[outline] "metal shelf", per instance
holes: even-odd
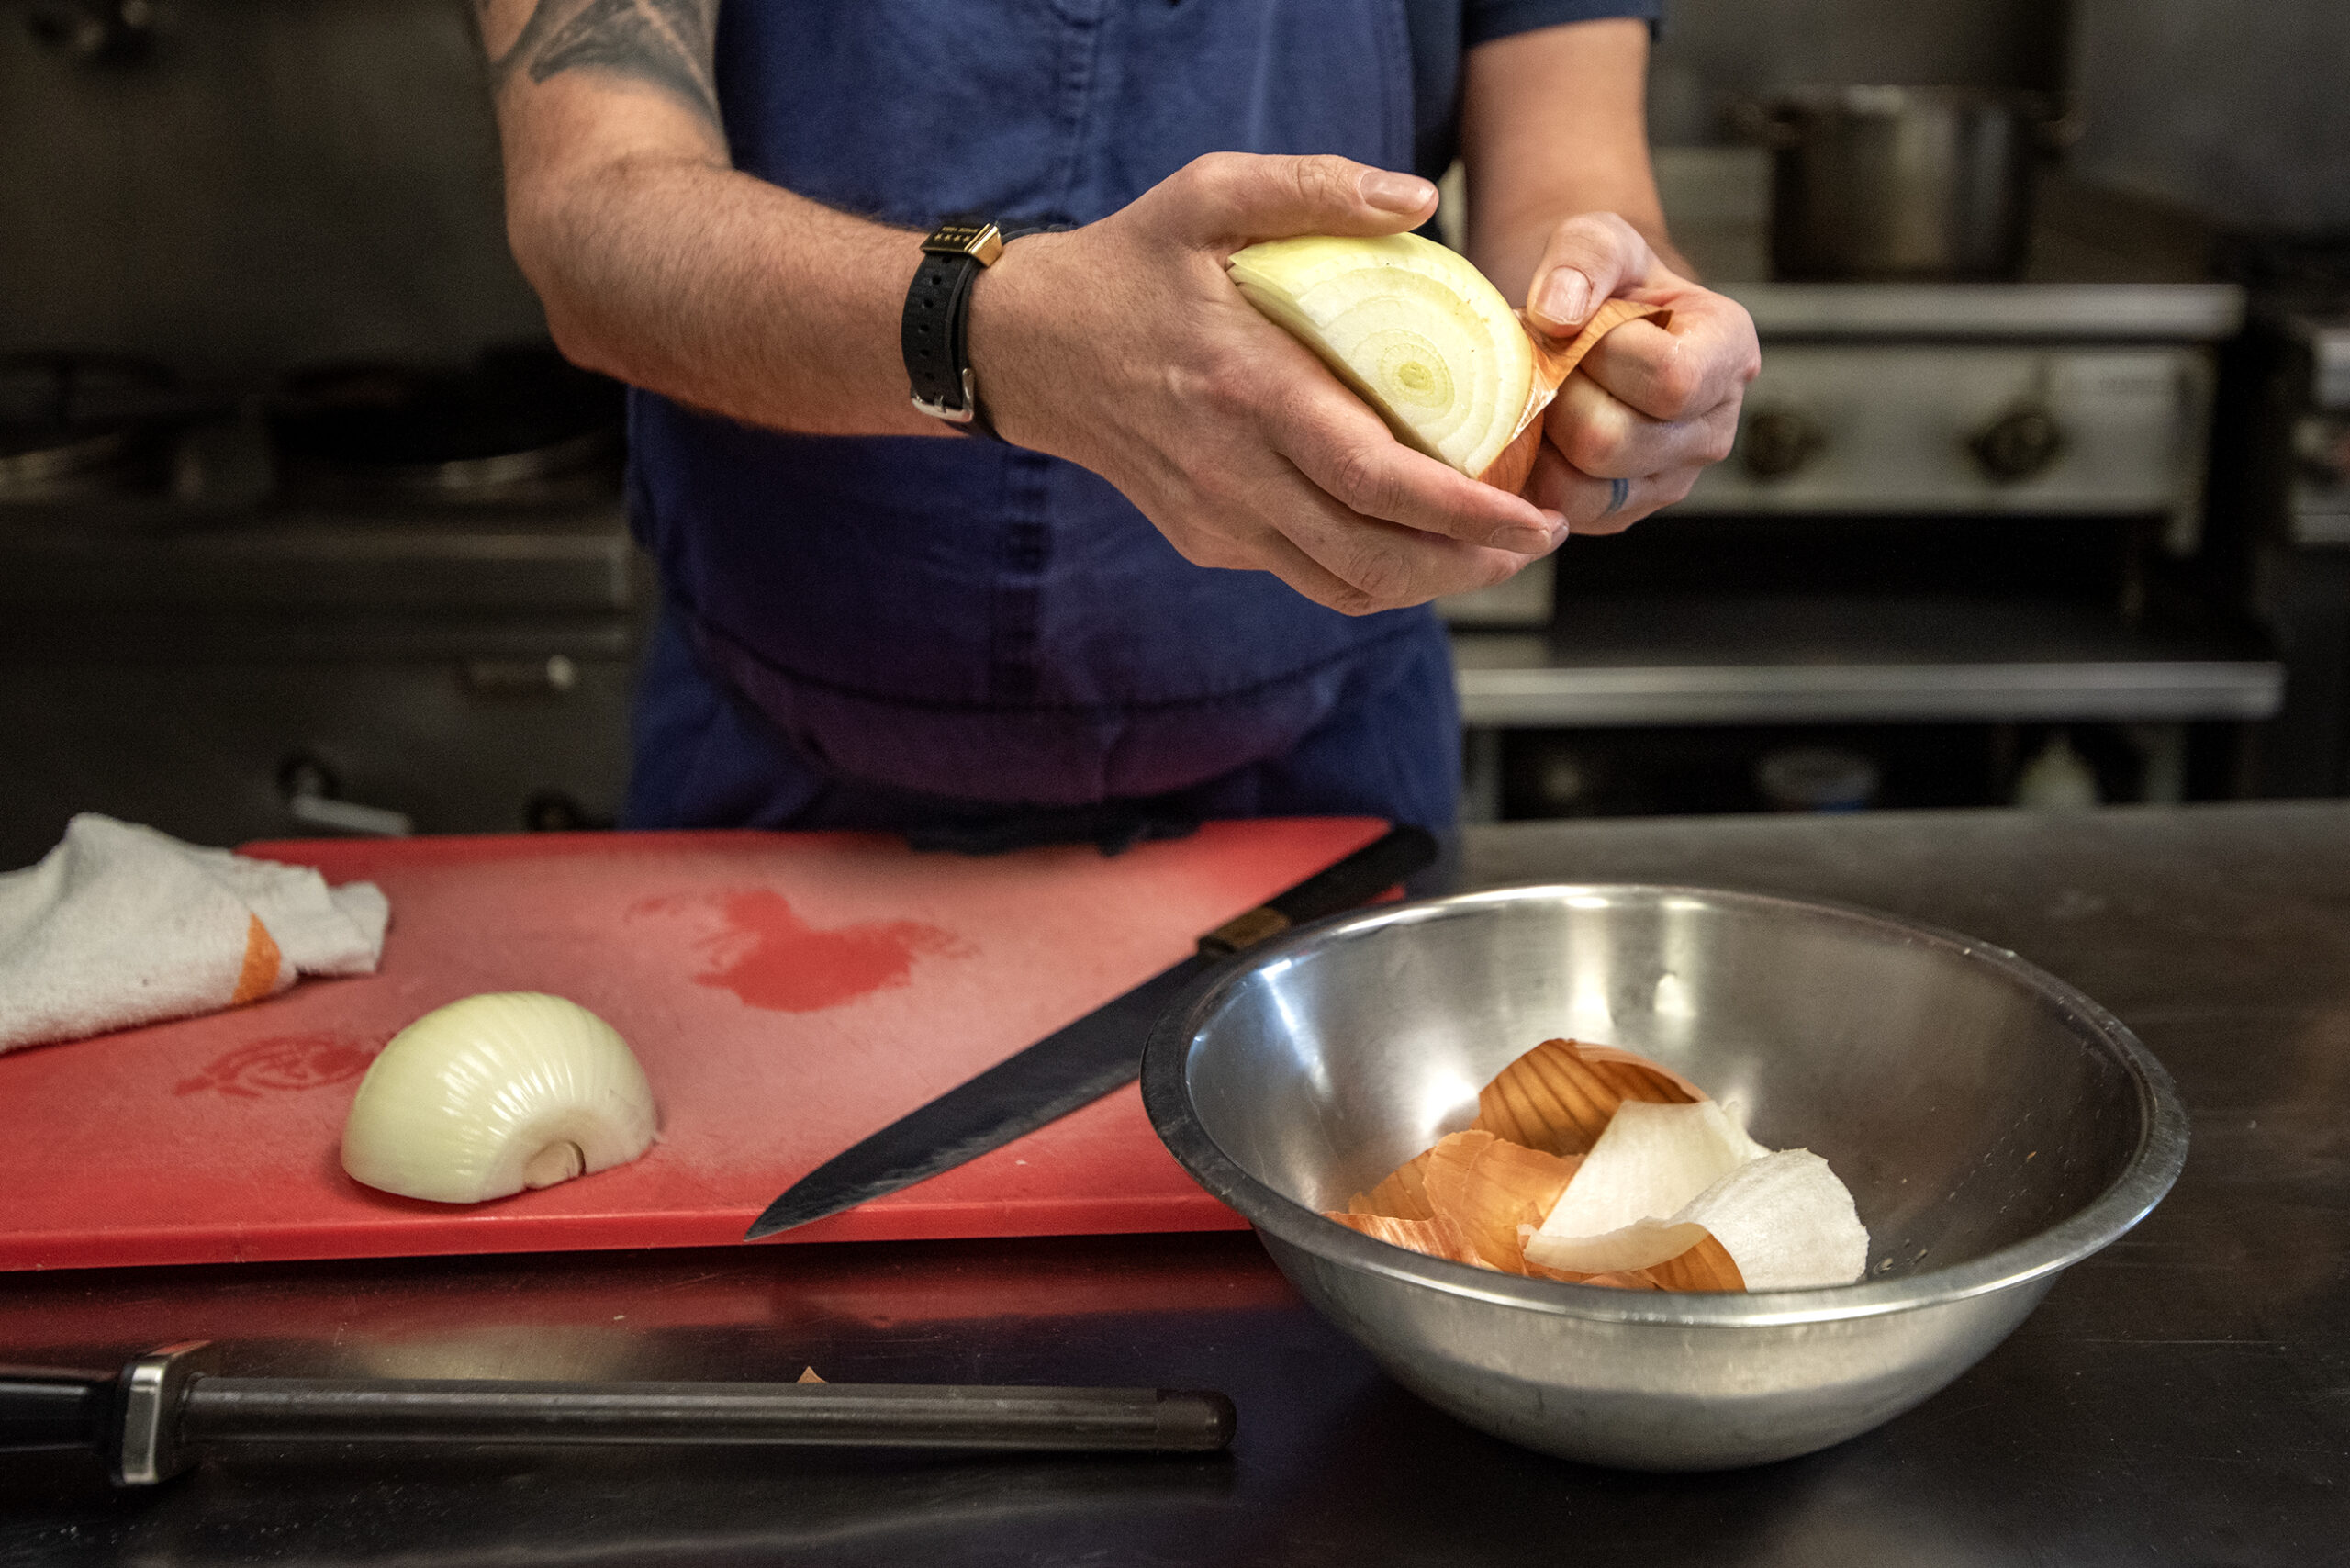
[[[1625,600],[1562,606],[1561,629],[1547,634],[1455,633],[1457,677],[1464,723],[1472,728],[1819,722],[2165,722],[2268,719],[2282,707],[2284,667],[2256,647],[2155,637],[2078,608],[1922,601]]]
[[[2189,342],[2223,341],[2241,330],[2245,304],[2244,291],[2232,284],[2148,283],[2021,284],[1807,284],[1731,283],[1721,290],[1748,308],[1763,340],[1880,341],[1891,339]]]

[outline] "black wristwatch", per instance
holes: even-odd
[[[992,440],[1001,440],[980,401],[967,351],[969,304],[978,276],[1002,254],[1007,236],[993,220],[957,218],[945,221],[922,242],[923,259],[906,297],[901,324],[901,352],[911,382],[912,405],[923,412]]]

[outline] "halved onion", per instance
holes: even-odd
[[[1459,253],[1415,234],[1372,238],[1310,237],[1262,242],[1232,255],[1228,272],[1249,303],[1311,349],[1387,421],[1398,440],[1469,475],[1515,492],[1524,484],[1540,443],[1536,420],[1589,348],[1624,320],[1665,315],[1660,308],[1618,299],[1606,302],[1573,341],[1561,346],[1532,331],[1477,268]]]
[[[651,1090],[638,1061],[617,1032],[589,1010],[559,997],[530,991],[472,996],[429,1013],[395,1036],[367,1070],[349,1114],[341,1147],[342,1168],[358,1182],[405,1196],[450,1203],[472,1203],[544,1186],[635,1159],[654,1142],[657,1123]]]

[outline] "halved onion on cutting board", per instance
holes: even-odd
[[[341,1150],[344,1170],[362,1183],[408,1197],[448,1203],[474,1203],[546,1186],[635,1159],[650,1147],[656,1134],[656,1109],[643,1070],[621,1036],[594,1013],[561,997],[530,991],[475,995],[427,1014],[393,1037],[367,1070],[349,1114]]]
[[[1576,338],[1562,344],[1532,331],[1488,279],[1460,254],[1416,234],[1370,238],[1308,237],[1263,242],[1237,252],[1227,263],[1229,274],[1249,303],[1304,343],[1385,420],[1398,440],[1469,475],[1513,492],[1523,487],[1539,446],[1539,417],[1582,358],[1606,332],[1630,319],[1670,317],[1662,308],[1615,298],[1605,303]]]

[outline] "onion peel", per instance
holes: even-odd
[[[1735,1118],[1684,1077],[1634,1052],[1553,1038],[1517,1058],[1481,1092],[1477,1123],[1445,1137],[1326,1217],[1393,1246],[1523,1277],[1636,1291],[1738,1292],[1841,1284],[1864,1277],[1868,1239],[1848,1190],[1819,1158],[1804,1149],[1772,1152],[1753,1142]],[[1549,1223],[1595,1167],[1606,1180],[1583,1211],[1566,1210],[1570,1222],[1644,1214],[1596,1236],[1550,1234]],[[1643,1107],[1611,1141],[1608,1135],[1628,1102]],[[1657,1179],[1652,1200],[1632,1191],[1644,1171]]]
[[[1423,1254],[1498,1271],[1497,1266],[1478,1253],[1464,1227],[1450,1215],[1439,1214],[1427,1220],[1401,1220],[1383,1215],[1326,1211],[1324,1216],[1374,1239]]]
[[[1507,1065],[1479,1093],[1479,1115],[1472,1126],[1515,1143],[1558,1156],[1586,1154],[1601,1137],[1618,1105],[1628,1099],[1662,1103],[1691,1103],[1707,1096],[1681,1076],[1630,1052],[1560,1038],[1545,1041]]]
[[[1718,1238],[1708,1233],[1702,1241],[1673,1258],[1640,1271],[1663,1290],[1682,1292],[1743,1292],[1748,1288],[1736,1263]]]
[[[1547,337],[1519,312],[1519,319],[1532,342],[1535,358],[1534,379],[1528,407],[1509,443],[1475,478],[1513,494],[1521,490],[1530,476],[1544,437],[1541,418],[1561,386],[1601,339],[1617,328],[1637,319],[1652,319],[1662,328],[1672,319],[1669,308],[1613,297],[1601,305],[1578,335],[1563,343]]]
[[[1354,1194],[1348,1206],[1348,1213],[1377,1215],[1402,1220],[1426,1220],[1434,1217],[1435,1210],[1428,1196],[1426,1182],[1427,1169],[1435,1152],[1431,1148],[1404,1164],[1367,1193]]]
[[[1628,1100],[1620,1104],[1561,1198],[1540,1221],[1540,1232],[1550,1237],[1592,1237],[1604,1235],[1645,1219],[1663,1220],[1676,1214],[1731,1171],[1771,1152],[1754,1142],[1720,1105],[1709,1099],[1682,1105]]]
[[[1435,1214],[1450,1217],[1461,1226],[1473,1248],[1483,1258],[1506,1271],[1518,1271],[1524,1261],[1520,1226],[1530,1221],[1539,1225],[1569,1185],[1580,1162],[1519,1146],[1482,1131],[1472,1130],[1449,1136],[1427,1152],[1425,1177],[1426,1196]]]

